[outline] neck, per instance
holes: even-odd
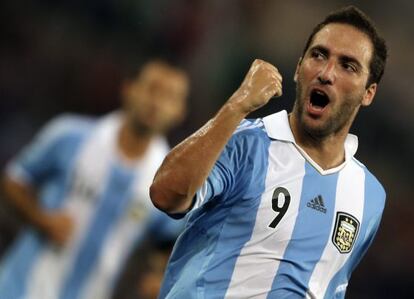
[[[289,121],[295,140],[296,144],[300,146],[322,169],[327,170],[341,165],[345,160],[345,154],[344,145],[349,129],[350,128],[343,128],[338,132],[332,133],[328,136],[318,137],[313,136],[306,131],[301,125],[295,115],[293,113],[289,115]]]
[[[153,134],[146,134],[138,131],[134,129],[133,124],[129,123],[127,119],[125,119],[122,124],[119,132],[118,139],[118,148],[121,152],[122,156],[128,160],[136,160],[142,157],[145,153],[153,137]]]

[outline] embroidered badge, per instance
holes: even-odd
[[[333,243],[340,253],[349,253],[352,249],[358,234],[360,223],[356,218],[349,214],[342,212],[337,212],[334,231],[332,238]]]

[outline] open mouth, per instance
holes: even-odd
[[[322,110],[323,109],[328,105],[330,101],[328,95],[322,91],[314,89],[312,91],[310,95],[310,103],[313,108]]]

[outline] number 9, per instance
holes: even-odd
[[[269,224],[269,227],[274,228],[276,227],[287,211],[290,203],[290,195],[287,189],[282,187],[279,187],[275,189],[275,190],[272,197],[272,210],[278,213],[274,220]],[[284,200],[283,204],[280,208],[279,203],[279,195],[283,194]]]

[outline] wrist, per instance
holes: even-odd
[[[230,98],[223,108],[227,110],[233,115],[241,120],[247,116],[251,111],[250,107],[247,107],[245,103],[246,101],[246,95],[237,93],[234,93]]]

